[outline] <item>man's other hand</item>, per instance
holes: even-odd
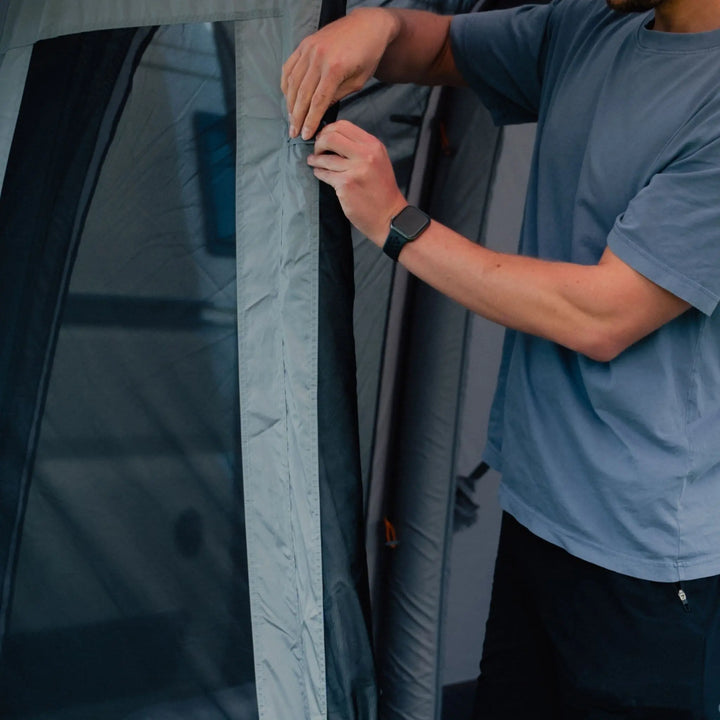
[[[391,220],[408,204],[397,186],[393,169],[385,146],[375,137],[348,121],[342,120],[324,127],[316,138],[314,153],[308,157],[308,163],[313,169],[316,177],[334,188],[345,214],[352,224],[378,246],[382,246],[388,234]]]
[[[314,135],[326,110],[334,103],[353,92],[360,90],[375,72],[384,52],[397,31],[397,20],[392,13],[380,8],[362,8],[328,25],[302,41],[283,66],[281,88],[286,98],[290,124],[289,134],[292,139],[299,134],[306,140]]]

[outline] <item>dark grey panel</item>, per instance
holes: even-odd
[[[459,683],[477,676],[489,604],[495,556],[499,532],[501,513],[497,499],[498,473],[492,470],[476,483],[472,498],[478,507],[475,524],[454,535],[450,560],[447,594],[447,616],[444,633],[444,683]],[[467,474],[478,464],[485,444],[489,411],[495,388],[504,328],[475,315],[472,320],[467,360],[467,378],[463,394],[456,464],[459,473]],[[535,126],[522,125],[505,128],[483,232],[483,245],[502,252],[516,252],[520,230],[535,133]]]
[[[387,515],[397,529],[398,547],[386,550],[386,593],[381,610],[384,625],[378,636],[384,641],[379,662],[382,693],[381,716],[388,719],[417,720],[439,718],[441,699],[442,622],[445,610],[445,580],[453,527],[455,456],[458,440],[460,405],[464,381],[469,313],[421,282],[411,281],[404,342],[399,370],[402,382],[397,408],[389,476],[393,481],[386,500]],[[429,157],[430,198],[428,205],[431,215],[469,237],[480,237],[497,154],[499,133],[471,93],[463,90],[446,91],[438,110],[436,143]]]

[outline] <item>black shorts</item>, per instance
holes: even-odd
[[[506,513],[503,520],[474,715],[477,720],[619,720],[625,718],[655,720],[720,720],[720,576],[679,583],[652,582],[625,576],[585,562],[532,534]]]

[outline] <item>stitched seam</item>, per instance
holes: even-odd
[[[685,398],[684,428],[686,451],[686,469],[677,502],[676,517],[677,547],[676,564],[678,568],[678,580],[680,566],[685,564],[681,562],[681,537],[680,518],[682,510],[682,501],[687,485],[695,479],[696,474],[693,469],[695,461],[695,453],[689,431],[689,417],[691,400],[693,394],[697,395],[697,378],[699,351],[701,343],[708,325],[707,318],[703,317],[701,327],[693,349],[693,360],[689,375],[688,387]]]

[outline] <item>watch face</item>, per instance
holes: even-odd
[[[423,212],[417,208],[412,206],[406,206],[393,220],[392,225],[399,233],[409,239],[414,239],[427,227],[430,222],[429,217]]]

